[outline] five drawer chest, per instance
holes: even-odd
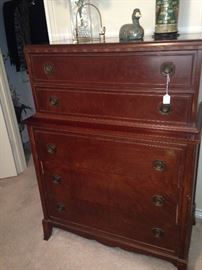
[[[54,227],[65,229],[85,237],[97,240],[107,245],[120,247],[128,250],[158,257],[173,262],[179,270],[186,270],[192,225],[194,221],[194,202],[195,184],[202,113],[200,113],[199,95],[202,58],[202,40],[193,38],[181,40],[159,41],[150,40],[135,43],[121,43],[113,41],[102,43],[56,45],[29,45],[24,48],[37,113],[26,121],[28,126],[44,216],[43,223],[44,239],[48,240]],[[166,92],[170,97],[170,102],[162,102]]]

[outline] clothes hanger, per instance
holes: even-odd
[[[35,1],[37,0],[31,0],[31,3],[29,4],[34,5],[37,3]]]

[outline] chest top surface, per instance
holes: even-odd
[[[76,44],[71,40],[61,41],[56,41],[51,44],[29,45],[26,46],[25,49],[26,52],[31,52],[35,53],[39,52],[48,53],[49,51],[54,52],[96,52],[125,51],[147,51],[154,50],[152,51],[171,50],[176,49],[180,50],[187,49],[202,49],[202,34],[189,34],[181,35],[177,38],[172,40],[156,40],[152,38],[154,37],[148,36],[142,41],[124,42],[120,42],[118,38],[106,38],[106,40],[100,42],[96,40],[93,40],[89,42]]]

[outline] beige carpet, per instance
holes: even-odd
[[[88,240],[64,231],[57,229],[53,229],[53,234],[48,242],[42,240],[42,228],[41,224],[42,214],[35,174],[32,161],[30,161],[28,169],[18,177],[14,178],[0,180],[0,270],[172,270],[176,269],[173,265],[167,262],[154,258],[124,251],[118,248],[111,248],[100,244],[95,241]],[[190,253],[190,263],[189,270],[202,270],[202,221],[198,221],[193,231],[191,248]]]

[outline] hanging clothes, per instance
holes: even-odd
[[[23,50],[24,44],[29,44],[31,39],[30,37],[29,14],[29,5],[27,1],[28,0],[12,0],[14,1],[9,1],[4,3],[3,7],[3,11],[5,28],[7,42],[8,50],[9,55],[11,63],[12,64],[16,66],[16,71],[21,71],[26,69],[26,67],[24,55]]]
[[[48,44],[49,42],[47,27],[45,13],[43,0],[35,0],[34,2],[32,1],[29,7],[29,15],[30,25],[31,39],[31,43],[34,44],[41,44],[45,43]]]
[[[29,19],[29,4],[27,0],[20,0],[16,7],[14,15],[14,23],[15,33],[17,44],[18,57],[19,57],[20,70],[25,70],[26,68],[26,63],[24,53],[23,51],[25,43],[26,44],[30,44],[31,42],[30,28]]]
[[[16,66],[16,71],[22,71],[26,69],[26,63],[24,55],[23,50],[25,44],[40,43],[48,43],[48,36],[44,9],[42,0],[35,0],[34,2],[29,0],[13,0],[4,3],[3,8],[4,22],[7,42],[8,50],[9,55],[11,63]]]

